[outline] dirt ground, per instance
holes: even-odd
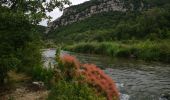
[[[31,91],[25,88],[25,87],[22,87],[18,88],[14,91],[10,93],[8,93],[4,95],[3,94],[0,98],[0,100],[46,100],[46,99],[48,95],[48,91],[43,90],[35,91]]]
[[[30,79],[30,78],[23,74],[19,74],[14,72],[10,72],[9,74],[10,80],[9,84],[7,84],[4,86],[0,86],[0,100],[46,100],[46,99],[48,96],[49,91],[44,88],[40,88],[32,84],[31,80]]]

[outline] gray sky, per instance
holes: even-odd
[[[62,15],[62,13],[63,12],[59,11],[59,9],[54,9],[54,11],[46,14],[49,15],[53,18],[52,21],[56,19]],[[70,0],[72,3],[72,5],[76,5],[82,3],[86,1],[90,1],[88,0]],[[40,21],[40,25],[47,26],[47,21],[45,20],[41,22]]]

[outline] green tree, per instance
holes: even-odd
[[[19,71],[26,72],[30,75],[35,66],[40,66],[41,62],[41,55],[40,48],[41,44],[39,34],[37,29],[37,25],[42,19],[43,18],[49,18],[46,14],[46,12],[50,12],[51,11],[55,8],[57,7],[61,9],[63,9],[63,8],[65,4],[69,4],[71,3],[67,0],[61,0],[63,1],[57,0],[49,0],[48,2],[45,0],[0,0],[0,84],[4,83],[9,71],[13,69],[17,69]]]
[[[33,23],[35,24],[39,23],[42,19],[43,18],[51,18],[49,15],[48,17],[46,13],[49,12],[53,11],[53,9],[58,8],[61,10],[64,8],[64,5],[68,5],[72,4],[68,1],[70,0],[1,0],[0,2],[0,6],[5,6],[9,8],[9,10],[10,10],[17,13],[23,13],[28,16],[29,20]]]

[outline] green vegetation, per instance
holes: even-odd
[[[106,98],[99,96],[95,95],[95,93],[93,89],[89,87],[90,86],[85,83],[80,83],[82,84],[73,81],[73,82],[60,81],[60,82],[55,85],[57,86],[54,86],[50,94],[49,95],[48,100],[105,100]]]
[[[164,0],[163,2],[158,0],[144,0],[146,4],[152,7],[139,12],[138,8],[135,8],[136,11],[122,12],[108,12],[97,14],[91,17],[84,20],[73,23],[73,24],[61,27],[54,31],[49,34],[47,38],[45,36],[43,33],[45,28],[41,26],[37,25],[43,18],[51,18],[45,14],[48,11],[52,11],[55,7],[63,8],[65,4],[69,4],[71,3],[67,0],[60,1],[56,0],[52,0],[48,3],[45,3],[46,0],[32,0],[34,1],[26,0],[1,0],[0,3],[0,86],[5,86],[9,82],[9,77],[13,76],[13,78],[19,77],[13,80],[17,81],[20,80],[20,82],[25,80],[30,82],[35,81],[40,81],[44,82],[46,87],[51,90],[49,95],[48,100],[62,100],[60,99],[69,100],[80,100],[84,99],[93,100],[103,100],[107,98],[102,93],[98,93],[96,89],[92,86],[86,83],[82,82],[82,77],[77,77],[76,68],[74,64],[70,63],[66,63],[66,64],[59,60],[59,53],[57,53],[57,57],[58,65],[56,65],[54,69],[52,68],[46,69],[42,67],[41,54],[41,49],[44,47],[56,47],[56,45],[62,45],[73,44],[79,42],[81,43],[70,46],[66,46],[65,49],[67,50],[86,53],[99,54],[108,55],[114,57],[123,57],[141,59],[149,61],[155,61],[170,62],[170,48],[169,44],[170,34],[170,5],[169,0]],[[80,12],[92,5],[97,5],[104,0],[95,1],[97,0],[92,0],[86,3],[79,6],[73,6],[73,8]],[[125,3],[129,4],[131,2],[139,4],[139,2],[135,2],[135,0],[129,0]],[[68,57],[67,60],[74,60]],[[48,39],[44,43],[43,39]],[[42,4],[46,4],[45,8]],[[56,41],[54,45],[52,41]],[[41,44],[46,43],[45,46]],[[21,74],[24,76],[20,78]]]
[[[49,18],[46,14],[47,11],[51,12],[54,8],[59,7],[61,10],[65,4],[69,4],[71,3],[67,0],[63,1],[51,1],[51,0],[47,3],[46,1],[38,1],[18,0],[1,0],[0,3],[0,84],[3,85],[9,80],[7,80],[8,76],[8,72],[12,70],[16,70],[18,72],[22,72],[27,74],[31,76],[36,79],[37,79],[38,75],[44,79],[39,78],[42,80],[47,80],[48,76],[50,77],[49,72],[44,69],[42,69],[41,58],[41,52],[42,44],[41,37],[43,36],[41,32],[43,32],[43,27],[37,25],[42,19],[43,18]],[[37,74],[37,71],[44,74],[42,75]],[[44,7],[43,4],[47,4]]]
[[[142,6],[141,7],[141,2],[143,2],[144,6],[143,5],[143,9],[146,9],[150,7],[161,6],[165,4],[166,4],[170,3],[170,1],[168,0],[162,0],[164,1],[156,0],[120,0],[120,2],[124,2],[126,8],[130,10],[136,11],[140,11],[140,10]],[[107,1],[105,0],[90,0],[88,1],[78,5],[70,6],[69,9],[70,11],[72,12],[67,13],[66,12],[64,16],[61,17],[65,18],[63,17],[67,18],[68,16],[83,12],[84,11],[88,9],[92,6],[96,6],[102,4],[100,3],[104,3]],[[133,4],[134,6],[132,10],[132,6],[129,5]],[[70,10],[75,10],[73,11]]]
[[[8,8],[2,7],[0,9],[0,33],[0,57],[0,68],[1,78],[0,76],[1,81],[0,83],[4,83],[5,80],[4,80],[7,76],[7,72],[12,69],[14,69],[20,71],[26,71],[28,72],[31,71],[26,69],[30,69],[35,66],[40,64],[41,56],[39,49],[39,43],[40,45],[39,38],[36,31],[34,31],[33,25],[31,25],[25,16],[21,13],[15,13],[11,11]]]
[[[130,3],[136,4],[133,11],[130,10],[126,12],[105,12],[97,14],[83,20],[74,23],[69,25],[60,27],[53,31],[48,34],[48,38],[53,39],[56,44],[72,45],[74,46],[66,46],[66,49],[69,50],[78,52],[89,53],[102,54],[111,56],[116,57],[132,57],[138,59],[157,61],[170,62],[169,50],[170,46],[169,47],[170,31],[170,0],[159,1],[161,0],[144,0],[144,10],[139,10],[139,4],[141,4],[140,0],[139,1],[133,0],[125,0],[125,4],[128,8]],[[82,7],[86,7],[88,5],[96,4],[91,1],[76,7],[77,10]],[[132,40],[133,42],[128,43]],[[100,0],[97,2],[102,1]]]
[[[96,87],[93,87],[88,84],[84,81],[84,77],[80,74],[79,66],[81,66],[77,63],[80,63],[74,57],[65,55],[66,56],[61,57],[60,54],[60,49],[58,49],[56,55],[56,59],[58,63],[55,67],[54,69],[55,71],[54,78],[53,82],[56,84],[53,84],[53,85],[47,100],[107,100],[105,99],[107,98],[100,94],[102,93],[97,93]]]
[[[170,42],[169,40],[157,41],[151,41],[147,40],[149,41],[134,41],[116,42],[97,42],[81,43],[70,46],[66,46],[65,49],[66,50],[82,53],[99,54],[106,55],[114,57],[122,57],[129,58],[142,59],[148,61],[158,61],[165,62],[169,63],[170,61],[170,48],[169,44]]]
[[[57,67],[64,69],[64,66],[66,70],[61,70],[63,72],[58,72],[57,69],[50,68],[46,69],[42,67],[41,54],[41,50],[43,47],[42,42],[44,35],[41,33],[44,31],[44,27],[37,25],[39,21],[43,18],[48,18],[45,14],[46,11],[50,11],[57,6],[57,7],[62,8],[65,4],[69,4],[68,0],[60,1],[50,1],[46,7],[42,6],[42,3],[46,3],[43,1],[14,0],[1,0],[0,3],[0,41],[0,93],[6,92],[6,88],[4,86],[10,89],[21,87],[27,88],[27,85],[33,85],[32,82],[41,82],[45,83],[45,87],[48,89],[52,89],[49,96],[48,100],[67,100],[68,98],[76,100],[88,99],[91,100],[97,99],[102,100],[103,96],[97,95],[96,91],[87,84],[81,83],[77,83],[78,79],[72,77],[76,77],[74,76],[70,77],[67,73],[75,70],[67,69],[73,65],[64,65],[60,63]],[[54,46],[50,42],[47,46]],[[8,99],[14,99],[16,98],[10,97]],[[38,85],[37,88],[41,88]],[[20,86],[13,86],[18,85]]]
[[[130,12],[125,13],[121,12],[113,12],[103,13],[97,14],[91,17],[81,21],[73,23],[73,24],[61,27],[57,29],[53,32],[49,33],[49,38],[54,39],[56,43],[72,43],[76,42],[99,41],[97,42],[106,41],[124,40],[135,39],[144,40],[149,38],[154,40],[157,39],[166,39],[170,37],[170,24],[169,26],[170,19],[169,21],[170,14],[170,10],[168,10],[168,6],[170,9],[170,5],[168,5],[166,9],[162,8],[153,8],[146,11],[136,13]]]

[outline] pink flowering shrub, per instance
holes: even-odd
[[[83,76],[85,77],[83,82],[86,82],[94,87],[95,87],[99,90],[105,93],[107,97],[108,100],[118,100],[119,98],[119,93],[117,89],[114,81],[99,68],[95,65],[91,64],[80,64],[78,60],[73,56],[68,55],[64,55],[60,58],[63,65],[62,67],[63,67],[62,73],[64,73],[65,77],[72,78],[79,76]]]
[[[79,61],[73,56],[68,55],[64,55],[61,57],[60,58],[59,62],[58,60],[59,64],[58,67],[61,72],[62,75],[64,79],[69,80],[73,80],[71,79],[75,78],[76,74],[77,76],[77,72],[79,69],[79,65],[80,67]]]
[[[118,99],[119,97],[119,93],[117,89],[114,81],[99,68],[92,64],[84,64],[83,66],[82,64],[82,69],[84,69],[80,72],[86,77],[86,80],[88,83],[93,85],[94,86],[95,86],[106,93],[108,100]]]
[[[76,69],[79,69],[80,64],[78,60],[73,56],[69,55],[63,55],[61,58],[62,63],[65,64],[70,64],[74,65],[70,67],[73,67]],[[66,66],[69,67],[71,66]]]

